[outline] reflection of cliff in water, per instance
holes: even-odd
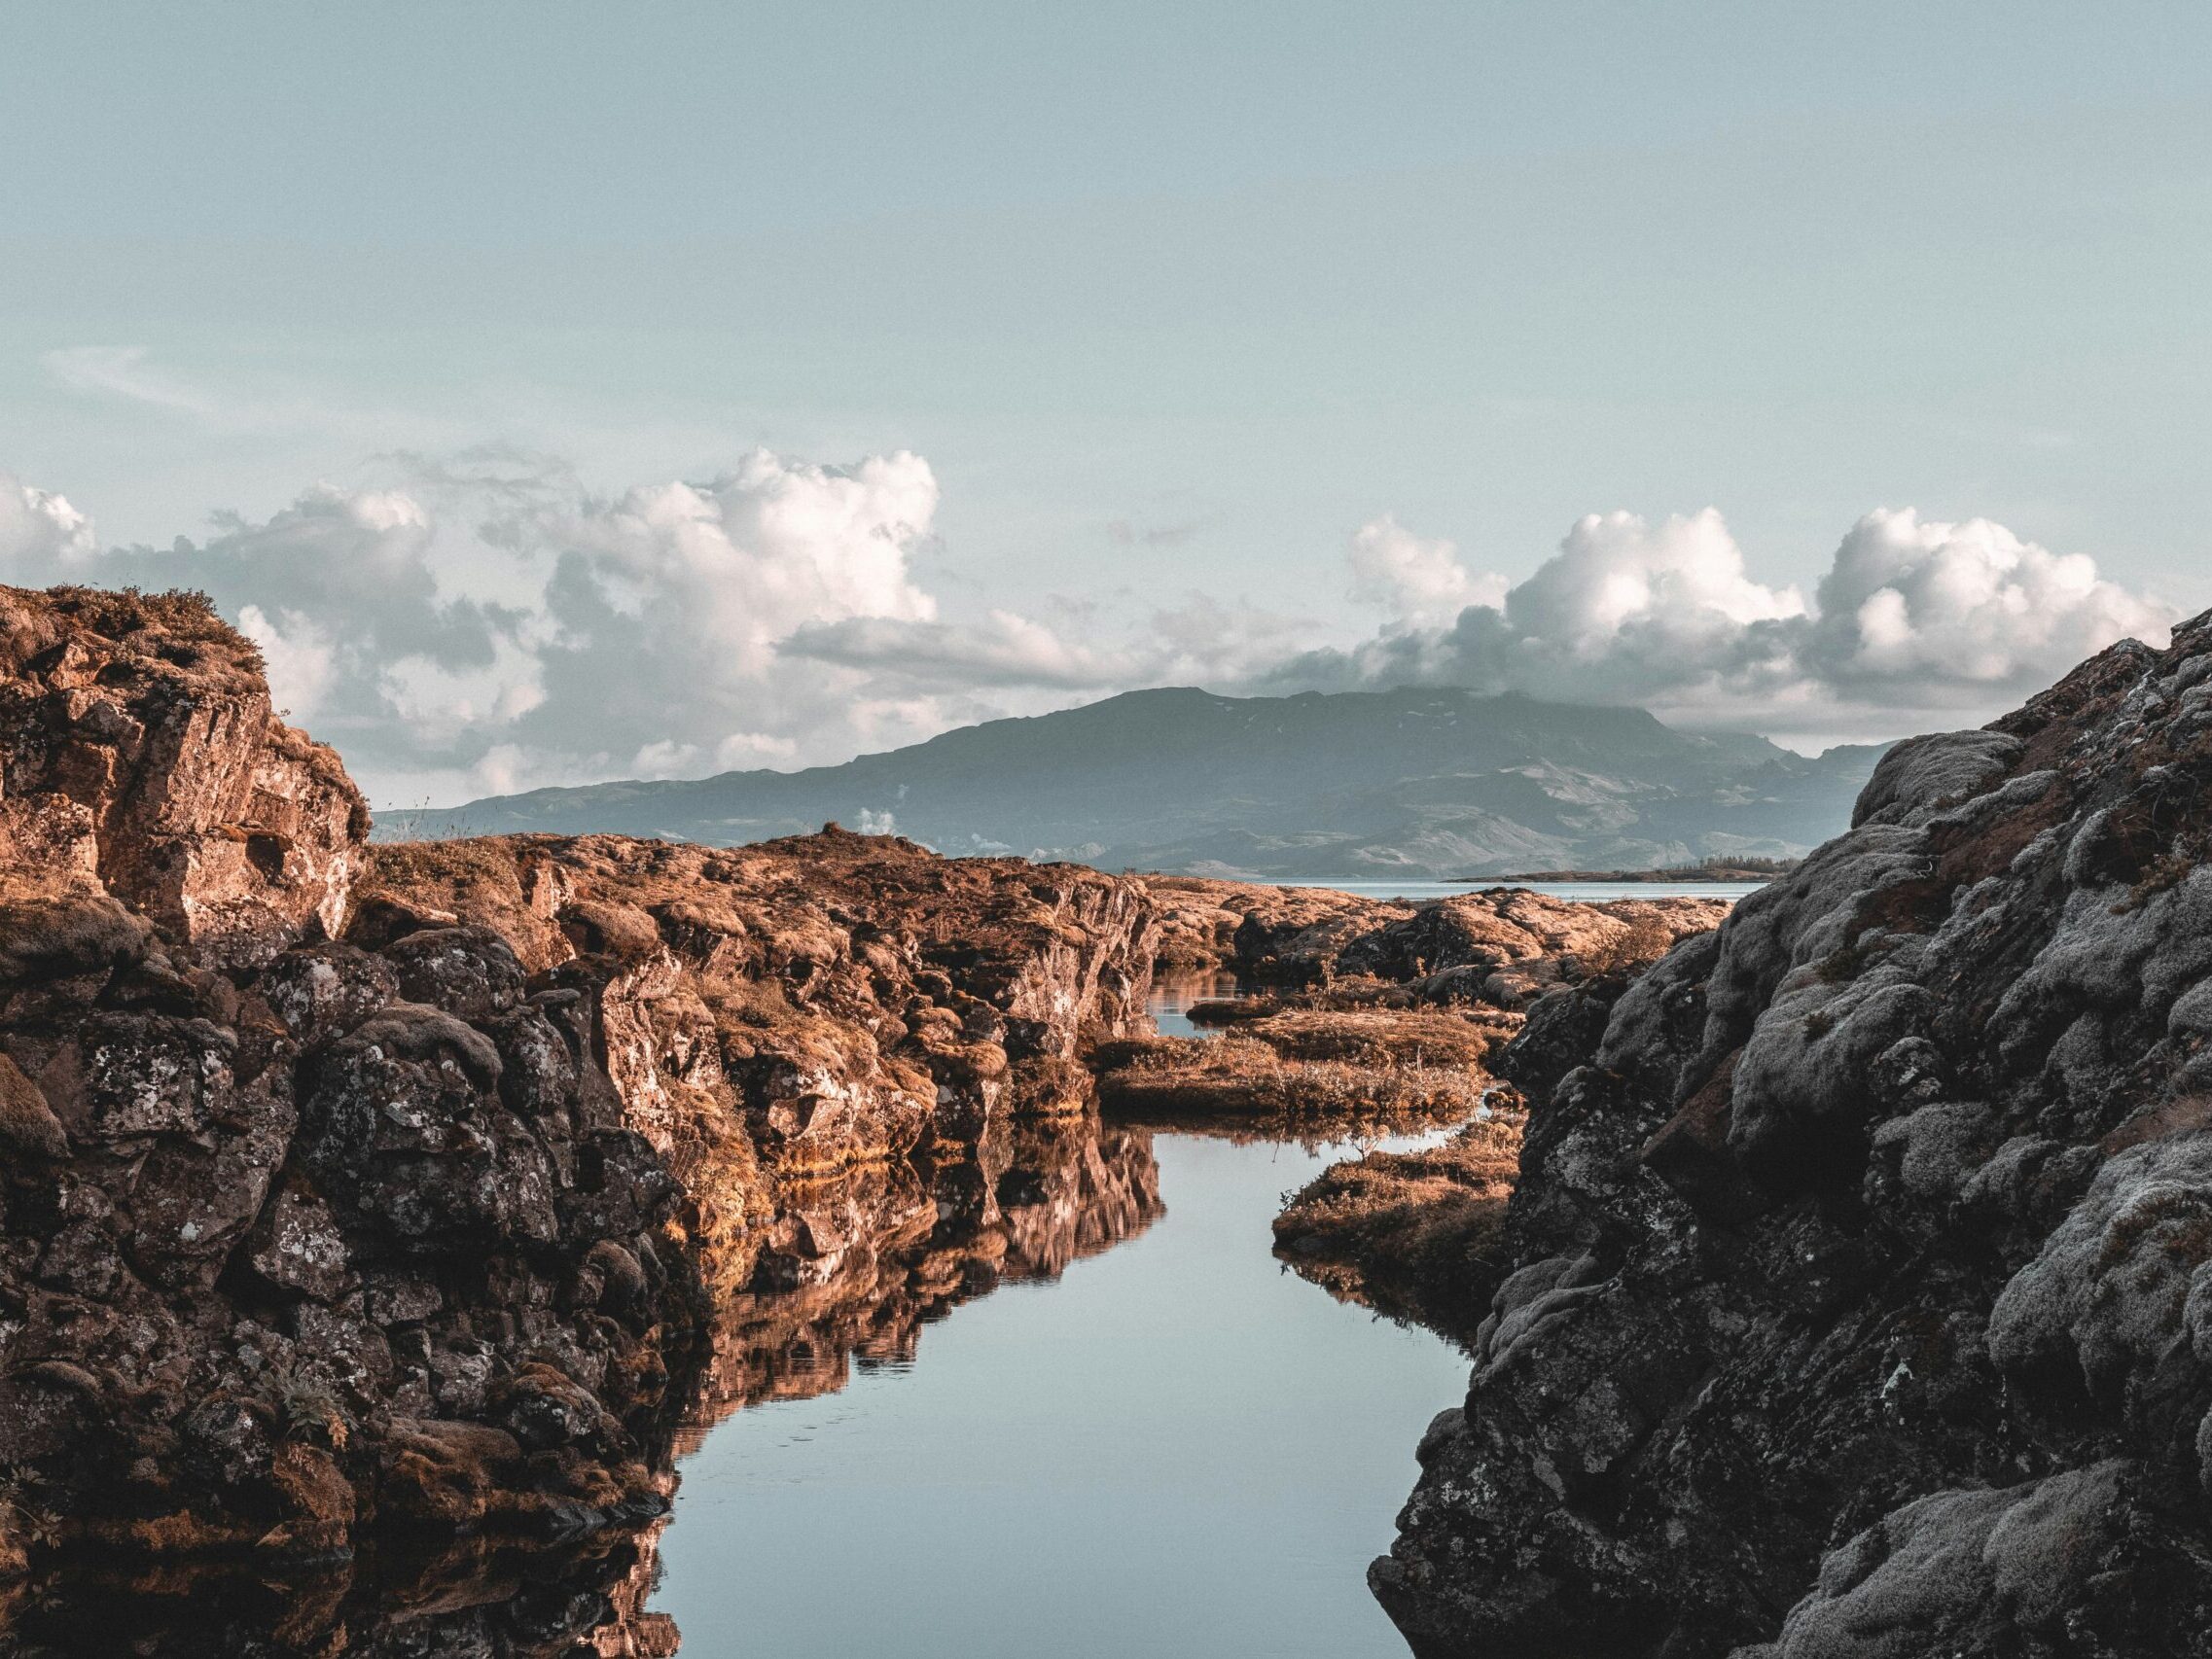
[[[1163,1213],[1149,1134],[1108,1127],[1087,1116],[996,1124],[980,1146],[954,1161],[875,1165],[837,1181],[791,1185],[777,1192],[778,1213],[748,1288],[718,1310],[707,1376],[697,1395],[695,1435],[750,1400],[810,1397],[841,1389],[854,1366],[911,1364],[923,1325],[1003,1283],[1054,1279],[1071,1263],[1133,1237]]]
[[[1091,1115],[992,1124],[980,1146],[780,1188],[745,1288],[721,1305],[686,1419],[663,1448],[669,1466],[718,1421],[751,1401],[808,1397],[841,1389],[854,1368],[912,1364],[923,1325],[1006,1283],[1054,1279],[1072,1263],[1135,1236],[1164,1213],[1149,1133],[1107,1127]],[[474,1659],[667,1659],[681,1643],[672,1619],[644,1610],[664,1518],[633,1534],[494,1547],[479,1539],[430,1559],[369,1555],[273,1584],[245,1568],[89,1571],[41,1582],[38,1595],[0,1608],[0,1659],[141,1652],[185,1658],[454,1655]]]
[[[142,1654],[178,1659],[663,1659],[677,1650],[672,1620],[634,1612],[651,1587],[659,1522],[639,1535],[606,1535],[566,1546],[549,1539],[535,1546],[466,1540],[432,1558],[364,1555],[266,1577],[246,1564],[91,1569],[52,1576],[8,1610],[0,1650],[9,1659],[107,1659],[111,1655]]]

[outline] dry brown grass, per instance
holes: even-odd
[[[1471,1123],[1441,1147],[1410,1153],[1377,1151],[1333,1166],[1292,1198],[1273,1223],[1278,1254],[1302,1275],[1338,1295],[1465,1340],[1479,1324],[1507,1264],[1501,1251],[1506,1208],[1517,1172],[1522,1121],[1518,1114],[1501,1114]]]
[[[1339,1061],[1360,1066],[1423,1069],[1439,1067],[1479,1068],[1510,1038],[1518,1023],[1440,1011],[1312,1011],[1285,1009],[1236,1027],[1237,1036],[1264,1043],[1288,1060]]]
[[[1675,940],[1674,932],[1656,915],[1646,913],[1623,916],[1627,925],[1625,932],[1582,954],[1579,963],[1584,972],[1591,976],[1644,967],[1657,961],[1670,950]]]
[[[221,618],[206,594],[190,590],[148,592],[135,587],[116,589],[64,585],[44,589],[0,586],[0,653],[18,673],[25,661],[67,638],[90,635],[109,643],[94,649],[105,675],[139,673],[179,686],[234,694],[262,690],[263,660],[257,647]]]
[[[1270,991],[1267,994],[1194,1003],[1186,1012],[1194,1024],[1212,1027],[1230,1026],[1267,1018],[1281,1010],[1362,1012],[1413,1010],[1421,1006],[1409,985],[1365,975],[1337,979],[1325,986]]]
[[[1141,1039],[1103,1044],[1094,1056],[1102,1104],[1117,1112],[1148,1118],[1225,1115],[1245,1118],[1289,1118],[1472,1114],[1492,1085],[1481,1071],[1462,1065],[1360,1065],[1344,1061],[1289,1058],[1267,1043],[1239,1035],[1209,1039]]]

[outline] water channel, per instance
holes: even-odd
[[[843,1659],[856,1654],[940,1659],[1098,1659],[1182,1654],[1216,1659],[1382,1659],[1407,1650],[1364,1586],[1366,1563],[1389,1545],[1423,1427],[1466,1391],[1466,1360],[1436,1335],[1384,1322],[1292,1276],[1271,1256],[1269,1224],[1285,1194],[1356,1147],[1155,1131],[1147,1137],[1164,1212],[1052,1277],[1010,1283],[954,1308],[891,1359],[822,1358],[836,1391],[747,1404],[723,1421],[686,1460],[654,1607],[674,1616],[687,1659]],[[1162,992],[1155,1012],[1164,1030],[1188,1029],[1168,1002],[1188,989]]]

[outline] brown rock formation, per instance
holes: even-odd
[[[1153,1039],[1105,1043],[1095,1053],[1102,1098],[1111,1110],[1149,1122],[1257,1118],[1294,1127],[1317,1117],[1451,1120],[1467,1117],[1495,1091],[1485,1062],[1520,1030],[1524,1009],[1547,988],[1599,978],[1654,960],[1682,938],[1709,931],[1729,912],[1729,901],[1703,899],[1640,900],[1594,905],[1557,900],[1523,889],[1494,888],[1422,903],[1374,900],[1327,890],[1272,888],[1183,877],[1151,877],[1147,883],[1164,913],[1160,937],[1189,973],[1223,968],[1260,994],[1194,1006],[1192,1023],[1227,1028],[1221,1040]]]
[[[556,1534],[639,1518],[659,1508],[649,1435],[692,1315],[682,1243],[664,1229],[676,1188],[597,1067],[590,1041],[605,976],[533,999],[511,950],[490,935],[456,934],[434,961],[413,935],[377,953],[335,939],[363,853],[367,814],[334,757],[274,720],[251,649],[191,598],[0,592],[0,1129],[8,1143],[0,1234],[0,1459],[34,1559],[82,1543],[145,1555],[331,1556],[377,1527],[448,1532],[485,1526]],[[628,1296],[613,1293],[607,1265],[620,1260]]]
[[[1090,1081],[1077,1056],[1088,1043],[1144,1029],[1155,925],[1140,886],[1080,867],[1000,860],[945,860],[900,840],[832,830],[822,834],[728,850],[594,835],[375,846],[362,894],[363,928],[403,928],[427,915],[512,938],[518,958],[553,984],[602,975],[594,1039],[628,1116],[682,1182],[712,1283],[727,1288],[750,1281],[778,1181],[825,1178],[911,1153],[958,1162],[996,1120],[1080,1113],[1090,1106]],[[453,931],[418,932],[389,948],[416,958]]]
[[[1464,1035],[1453,1041],[1436,1041],[1429,1056],[1417,1059],[1410,1041],[1395,1057],[1364,1061],[1301,1058],[1294,1052],[1301,1033],[1284,1015],[1247,1027],[1264,1035],[1209,1039],[1157,1039],[1109,1043],[1098,1050],[1099,1086],[1105,1110],[1118,1117],[1151,1125],[1202,1128],[1224,1122],[1275,1127],[1287,1135],[1320,1126],[1459,1121],[1474,1112],[1493,1086],[1481,1065],[1491,1040],[1481,1027],[1450,1018]],[[1361,1025],[1389,1027],[1393,1016],[1370,1016]]]
[[[255,648],[222,623],[198,597],[58,589],[50,594],[0,588],[0,756],[7,773],[0,804],[0,879],[12,900],[110,894],[161,929],[168,945],[210,967],[262,960],[298,938],[336,932],[367,832],[367,808],[335,756],[275,718]]]
[[[1405,986],[1415,1001],[1486,1004],[1517,1010],[1563,977],[1576,977],[1656,958],[1680,939],[1712,930],[1730,912],[1730,900],[1702,898],[1642,899],[1590,903],[1558,900],[1519,887],[1492,887],[1425,902],[1374,900],[1328,889],[1279,888],[1180,876],[1151,876],[1146,883],[1161,915],[1160,961],[1183,968],[1227,968],[1251,984],[1297,988],[1363,978]]]
[[[251,649],[191,598],[0,590],[0,1457],[8,1484],[0,1565],[48,1576],[26,1606],[66,1606],[78,1592],[51,1574],[92,1549],[149,1562],[230,1556],[271,1564],[354,1559],[328,1606],[362,1605],[361,1571],[408,1580],[407,1552],[466,1535],[486,1540],[463,1575],[512,1582],[494,1538],[548,1540],[633,1528],[665,1506],[670,1441],[703,1383],[744,1394],[713,1358],[710,1328],[776,1287],[872,1282],[848,1301],[920,1308],[1003,1271],[1040,1271],[1138,1225],[1158,1206],[1141,1142],[1071,1140],[1058,1160],[1020,1147],[1088,1104],[1081,1044],[1140,1028],[1154,926],[1140,886],[1070,867],[942,861],[907,844],[834,833],[730,854],[592,836],[367,850],[361,802],[333,756],[275,720]],[[823,1198],[840,1181],[881,1189],[875,1210]],[[633,1619],[622,1640],[646,1652],[664,1639]],[[535,1653],[519,1625],[484,1651]]]

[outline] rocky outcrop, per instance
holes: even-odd
[[[817,835],[729,850],[595,835],[378,846],[362,893],[363,928],[407,928],[425,918],[444,923],[391,948],[426,954],[457,925],[512,940],[518,960],[556,986],[579,973],[606,975],[595,1030],[615,1090],[684,1186],[714,1285],[734,1288],[752,1278],[778,1182],[823,1178],[894,1159],[965,1160],[996,1121],[1080,1114],[1093,1103],[1090,1079],[1079,1057],[1089,1044],[1150,1028],[1145,1009],[1157,926],[1140,885],[1080,867],[1005,860],[945,860],[895,837],[855,835],[833,828]]]
[[[1225,970],[1250,985],[1294,990],[1363,978],[1404,987],[1411,1002],[1486,1005],[1518,1011],[1552,985],[1654,959],[1681,938],[1717,928],[1732,901],[1706,898],[1637,899],[1591,903],[1560,900],[1521,887],[1489,887],[1430,901],[1372,899],[1332,889],[1270,887],[1183,876],[1151,876],[1146,884],[1160,917],[1159,960],[1165,967]]]
[[[1141,1029],[1155,925],[1140,885],[1071,867],[943,861],[908,844],[837,832],[731,853],[588,836],[367,849],[367,816],[337,759],[275,718],[252,650],[193,597],[0,589],[0,1576],[46,1575],[27,1606],[66,1606],[89,1578],[52,1579],[59,1563],[237,1559],[256,1576],[348,1562],[333,1607],[425,1572],[509,1581],[508,1550],[628,1532],[666,1508],[674,1436],[729,1370],[716,1340],[748,1295],[853,1280],[905,1249],[967,1251],[953,1278],[973,1292],[989,1258],[1035,1272],[1110,1235],[1081,1217],[1149,1215],[1148,1155],[1124,1138],[1054,1163],[1009,1150],[1029,1126],[1081,1118],[1089,1101],[1082,1045]],[[484,1651],[529,1653],[589,1609],[538,1607]],[[648,1652],[666,1636],[628,1618],[620,1650]],[[824,1198],[838,1182],[879,1189],[876,1208]],[[603,1584],[613,1606],[630,1570],[602,1549]],[[913,1305],[947,1293],[917,1264]]]
[[[335,755],[276,719],[254,647],[221,622],[199,597],[60,588],[50,594],[0,587],[0,877],[22,898],[108,894],[161,930],[167,944],[206,966],[259,963],[298,938],[336,933],[369,828],[367,808]]]
[[[0,747],[6,837],[0,859],[0,1458],[8,1478],[6,1530],[32,1564],[82,1545],[151,1557],[233,1553],[299,1562],[345,1553],[375,1530],[448,1534],[483,1528],[552,1537],[645,1518],[663,1505],[653,1438],[696,1315],[686,1242],[672,1227],[676,1183],[609,1083],[597,1036],[615,980],[587,971],[563,988],[533,986],[502,938],[468,929],[356,944],[339,936],[365,850],[366,813],[335,758],[275,720],[251,649],[192,598],[6,590],[0,594]]]
[[[1160,959],[1191,984],[1216,974],[1232,989],[1229,997],[1191,1004],[1188,1020],[1228,1034],[1217,1040],[1159,1038],[1106,1042],[1093,1053],[1108,1109],[1155,1123],[1256,1118],[1289,1128],[1316,1118],[1463,1120],[1497,1092],[1485,1063],[1520,1030],[1527,1007],[1549,987],[1613,977],[1656,959],[1683,937],[1712,930],[1729,911],[1729,901],[1689,898],[1581,904],[1516,888],[1487,889],[1426,902],[1372,900],[1329,889],[1281,888],[1157,875],[1146,880],[1160,922]]]
[[[1504,1246],[1512,1268],[1480,1328],[1470,1395],[1424,1438],[1422,1478],[1371,1582],[1418,1653],[1432,1659],[1557,1654],[1864,1659],[1892,1655],[2128,1655],[2212,1653],[2212,1344],[2204,1330],[2212,1280],[2212,617],[2179,629],[2168,652],[2122,644],[1988,729],[1920,739],[1891,752],[1861,796],[1852,830],[1627,986],[1606,978],[1548,994],[1500,1063],[1532,1104]]]

